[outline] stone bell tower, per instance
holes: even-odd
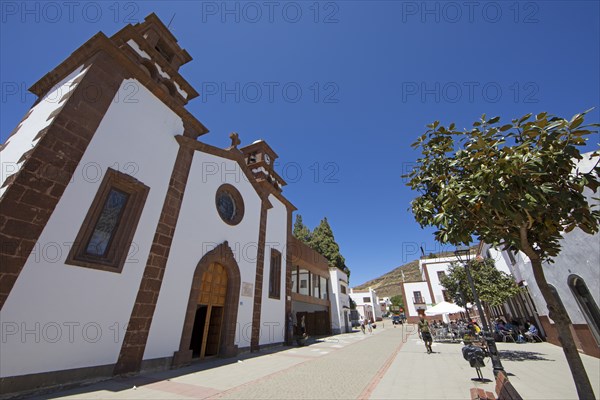
[[[264,187],[269,190],[275,189],[276,192],[281,192],[286,183],[274,170],[274,164],[278,156],[272,148],[263,140],[257,140],[251,144],[240,149],[244,156],[246,163],[259,183]]]

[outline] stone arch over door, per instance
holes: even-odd
[[[189,364],[192,359],[192,352],[190,346],[198,296],[200,292],[202,277],[212,263],[218,263],[225,268],[227,275],[227,290],[224,309],[224,315],[219,348],[219,357],[229,357],[237,354],[237,349],[234,343],[239,302],[241,281],[239,268],[227,240],[214,249],[205,254],[199,262],[193,276],[182,333],[179,350],[173,354],[173,367],[178,367]]]

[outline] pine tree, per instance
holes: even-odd
[[[297,239],[306,244],[309,244],[312,235],[309,228],[303,224],[302,217],[300,214],[297,214],[293,229],[293,234]]]
[[[345,259],[340,252],[339,246],[335,240],[332,230],[326,218],[324,218],[317,227],[313,230],[312,235],[308,244],[310,247],[325,257],[329,262],[329,267],[335,267],[345,272],[349,277],[350,273],[349,269],[345,264]]]

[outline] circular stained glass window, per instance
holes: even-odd
[[[219,214],[223,221],[231,225],[236,225],[242,220],[244,212],[244,206],[242,196],[236,188],[229,184],[223,184],[218,188],[216,195],[216,207]]]

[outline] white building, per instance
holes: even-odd
[[[390,312],[391,311],[390,306],[391,308],[392,304],[390,297],[384,297],[379,299],[379,303],[382,314],[385,314]]]
[[[443,301],[453,303],[453,299],[448,295],[445,289],[440,282],[440,278],[447,273],[452,262],[458,262],[456,256],[447,254],[430,258],[426,258],[422,257],[419,261],[419,265],[421,274],[421,281],[405,282],[402,285],[403,296],[406,308],[405,313],[408,322],[411,323],[418,321],[419,315],[424,314],[425,310]],[[441,316],[433,318],[441,320]]]
[[[291,285],[285,285],[293,205],[280,193],[284,181],[272,170],[276,154],[263,140],[239,149],[239,138],[232,133],[232,146],[223,150],[197,140],[208,131],[184,106],[198,94],[180,74],[179,67],[192,59],[154,13],[141,24],[129,25],[110,38],[99,32],[29,89],[40,97],[1,148],[2,184],[0,203],[1,237],[0,304],[3,339],[0,345],[0,377],[4,393],[31,389],[48,382],[57,383],[136,372],[146,368],[178,366],[213,355],[226,356],[290,340],[285,317],[291,314]]]
[[[403,296],[405,304],[405,314],[409,323],[414,323],[418,321],[419,315],[423,314],[426,309],[434,305],[433,298],[427,281],[423,280],[422,281],[406,282],[402,283]]]
[[[348,278],[346,273],[335,267],[329,268],[330,276],[330,281],[331,320],[332,332],[333,334],[351,332],[350,311],[350,302],[348,292]]]
[[[356,308],[362,318],[373,319],[374,321],[378,321],[382,320],[382,315],[381,308],[379,305],[379,301],[375,291],[370,287],[367,291],[359,291],[352,289],[350,291],[350,296],[356,304]]]
[[[328,260],[323,256],[296,238],[292,236],[287,245],[291,250],[291,317],[296,328],[295,335],[300,334],[304,323],[305,333],[312,336],[332,334],[332,306],[333,300],[331,295],[330,274]]]

